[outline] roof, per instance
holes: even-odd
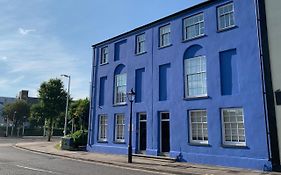
[[[105,43],[116,40],[129,35],[132,33],[151,27],[157,24],[162,22],[163,21],[176,17],[196,9],[201,8],[205,6],[209,5],[219,0],[208,0],[204,2],[203,2],[185,9],[170,15],[147,24],[136,28],[127,32],[121,34],[111,38],[97,43],[91,46],[94,48],[98,46],[99,45],[105,44]]]

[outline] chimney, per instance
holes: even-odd
[[[19,93],[19,99],[22,100],[26,100],[27,102],[28,98],[28,90],[21,90]]]

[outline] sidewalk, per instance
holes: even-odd
[[[59,150],[54,147],[59,141],[48,142],[42,141],[41,142],[19,143],[16,144],[16,147],[32,151],[69,158],[87,161],[105,164],[110,165],[130,168],[160,172],[168,174],[183,174],[207,175],[205,174],[212,175],[243,175],[247,174],[248,175],[255,175],[264,174],[277,175],[281,175],[281,173],[273,172],[263,172],[259,171],[249,170],[234,168],[229,168],[213,166],[209,166],[201,165],[186,163],[174,162],[167,160],[152,159],[148,158],[137,157],[133,156],[133,163],[128,165],[127,160],[127,156],[123,155],[114,155],[94,153],[79,151],[71,151]]]

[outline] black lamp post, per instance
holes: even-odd
[[[130,92],[127,93],[127,97],[130,102],[130,112],[129,127],[129,137],[128,152],[128,163],[132,163],[132,105],[135,98],[135,93],[133,89],[133,87]]]

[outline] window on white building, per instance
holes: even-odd
[[[160,27],[159,32],[160,36],[159,34],[159,47],[163,47],[167,46],[171,44],[170,41],[170,34],[171,32],[170,25],[165,25],[167,26]]]
[[[107,46],[102,48],[101,49],[101,55],[100,64],[104,64],[108,63],[108,47]]]
[[[140,54],[145,52],[145,34],[139,34],[141,35],[137,35],[136,38],[136,54]]]
[[[225,145],[244,146],[246,145],[245,131],[244,122],[244,118],[243,109],[241,108],[229,108],[227,109],[223,109],[221,110],[222,116],[222,122],[223,140],[223,144]]]
[[[114,100],[114,104],[125,104],[126,102],[126,88],[127,78],[127,74],[125,73],[123,74],[119,74],[115,75],[115,88],[114,92],[115,92]]]
[[[188,40],[194,38],[204,35],[204,17],[203,13],[200,13],[200,14],[186,18],[185,20],[184,18],[184,40]]]
[[[228,4],[218,7],[217,11],[218,19],[218,30],[222,30],[233,27],[234,25],[235,27],[234,18],[234,7],[233,3],[228,3]]]
[[[205,110],[192,110],[190,111],[189,112],[189,125],[190,131],[190,143],[204,144],[208,144],[208,136],[207,117],[207,111]]]
[[[125,128],[125,123],[124,114],[116,114],[115,117],[115,141],[118,142],[125,142],[124,136]]]
[[[189,58],[184,60],[185,76],[185,98],[196,97],[207,96],[207,85],[206,80],[207,82],[206,75],[206,57],[204,56],[198,56],[200,57]]]
[[[100,115],[99,118],[99,131],[98,140],[101,141],[107,141],[107,124],[108,126],[107,120],[107,116],[105,115]]]

